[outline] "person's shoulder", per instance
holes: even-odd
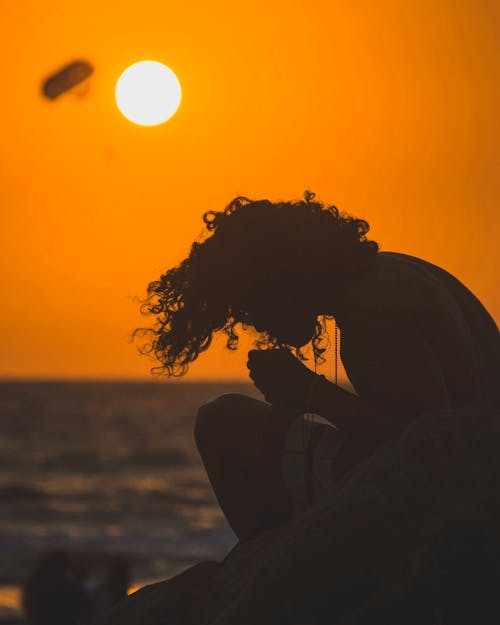
[[[379,252],[376,259],[376,278],[381,286],[386,286],[390,287],[399,286],[409,291],[426,291],[439,288],[440,284],[435,275],[428,272],[425,268],[428,263],[422,259],[404,254],[392,252]]]
[[[396,314],[401,311],[417,309],[429,301],[431,294],[439,290],[438,286],[420,271],[416,263],[402,261],[397,254],[379,252],[371,268],[363,277],[348,288],[341,299],[341,309],[345,312],[365,311],[390,313],[392,311]]]

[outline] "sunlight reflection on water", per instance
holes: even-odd
[[[225,392],[253,393],[247,385],[120,383],[0,383],[0,449],[5,451],[0,479],[0,546],[2,550],[0,577],[4,584],[0,593],[0,606],[9,607],[14,600],[16,584],[27,577],[38,555],[51,548],[63,548],[92,560],[106,553],[120,553],[132,562],[134,579],[163,579],[200,560],[222,558],[236,540],[225,520],[212,492],[193,440],[194,415],[198,406]]]

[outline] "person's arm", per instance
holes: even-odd
[[[345,430],[350,428],[359,426],[363,421],[376,417],[377,412],[374,407],[370,405],[357,395],[346,390],[322,376],[318,376],[313,380],[307,401],[306,410],[310,412],[321,416],[332,423],[336,427]]]
[[[399,318],[391,318],[387,313],[381,322],[374,317],[369,320],[354,320],[342,330],[341,355],[348,376],[358,395],[352,394],[308,369],[286,350],[250,351],[248,364],[251,378],[275,409],[276,417],[285,428],[294,416],[306,412],[313,412],[323,417],[345,432],[376,428],[395,430],[406,425],[410,420],[425,410],[441,409],[449,406],[448,394],[441,366],[430,346],[415,326]]]
[[[310,411],[320,415],[342,430],[351,431],[375,424],[404,424],[424,411],[449,407],[448,394],[443,374],[438,360],[426,340],[411,327],[405,327],[400,320],[384,332],[383,328],[374,327],[374,323],[351,334],[347,332],[342,337],[343,360],[350,379],[360,396],[355,395],[322,378],[313,381],[307,407]]]

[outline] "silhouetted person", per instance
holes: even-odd
[[[63,550],[53,550],[41,555],[31,575],[27,581],[23,590],[23,607],[27,621],[31,625],[80,625],[88,622],[91,615],[90,599],[80,584],[72,578],[69,554]]]
[[[185,374],[189,364],[210,346],[214,333],[225,332],[229,349],[237,348],[237,325],[253,326],[260,335],[258,349],[249,352],[248,365],[251,378],[268,403],[241,395],[225,395],[200,408],[194,435],[212,486],[231,527],[240,539],[248,538],[260,530],[285,521],[333,490],[348,469],[370,455],[376,447],[402,432],[412,420],[425,411],[460,408],[471,404],[497,410],[500,364],[499,333],[494,321],[476,297],[458,280],[439,267],[409,255],[380,251],[376,242],[367,240],[368,223],[313,200],[315,195],[307,192],[304,201],[275,203],[236,198],[222,212],[208,212],[203,216],[209,234],[193,244],[189,256],[150,285],[144,310],[157,316],[156,326],[149,330],[149,350],[157,357],[168,376]],[[334,318],[341,332],[341,360],[357,394],[352,394],[302,365],[300,348],[311,341],[315,358],[321,358],[324,318]],[[303,438],[302,469],[295,473],[283,466],[284,455]],[[333,425],[312,425],[299,415],[310,412],[320,415]]]
[[[104,612],[127,596],[130,583],[130,566],[127,560],[117,555],[112,557],[106,576],[103,582],[96,587],[93,593],[93,597],[94,611],[96,615]]]

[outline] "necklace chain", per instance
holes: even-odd
[[[336,385],[338,382],[338,372],[339,350],[339,328],[335,319],[334,334],[334,381]]]

